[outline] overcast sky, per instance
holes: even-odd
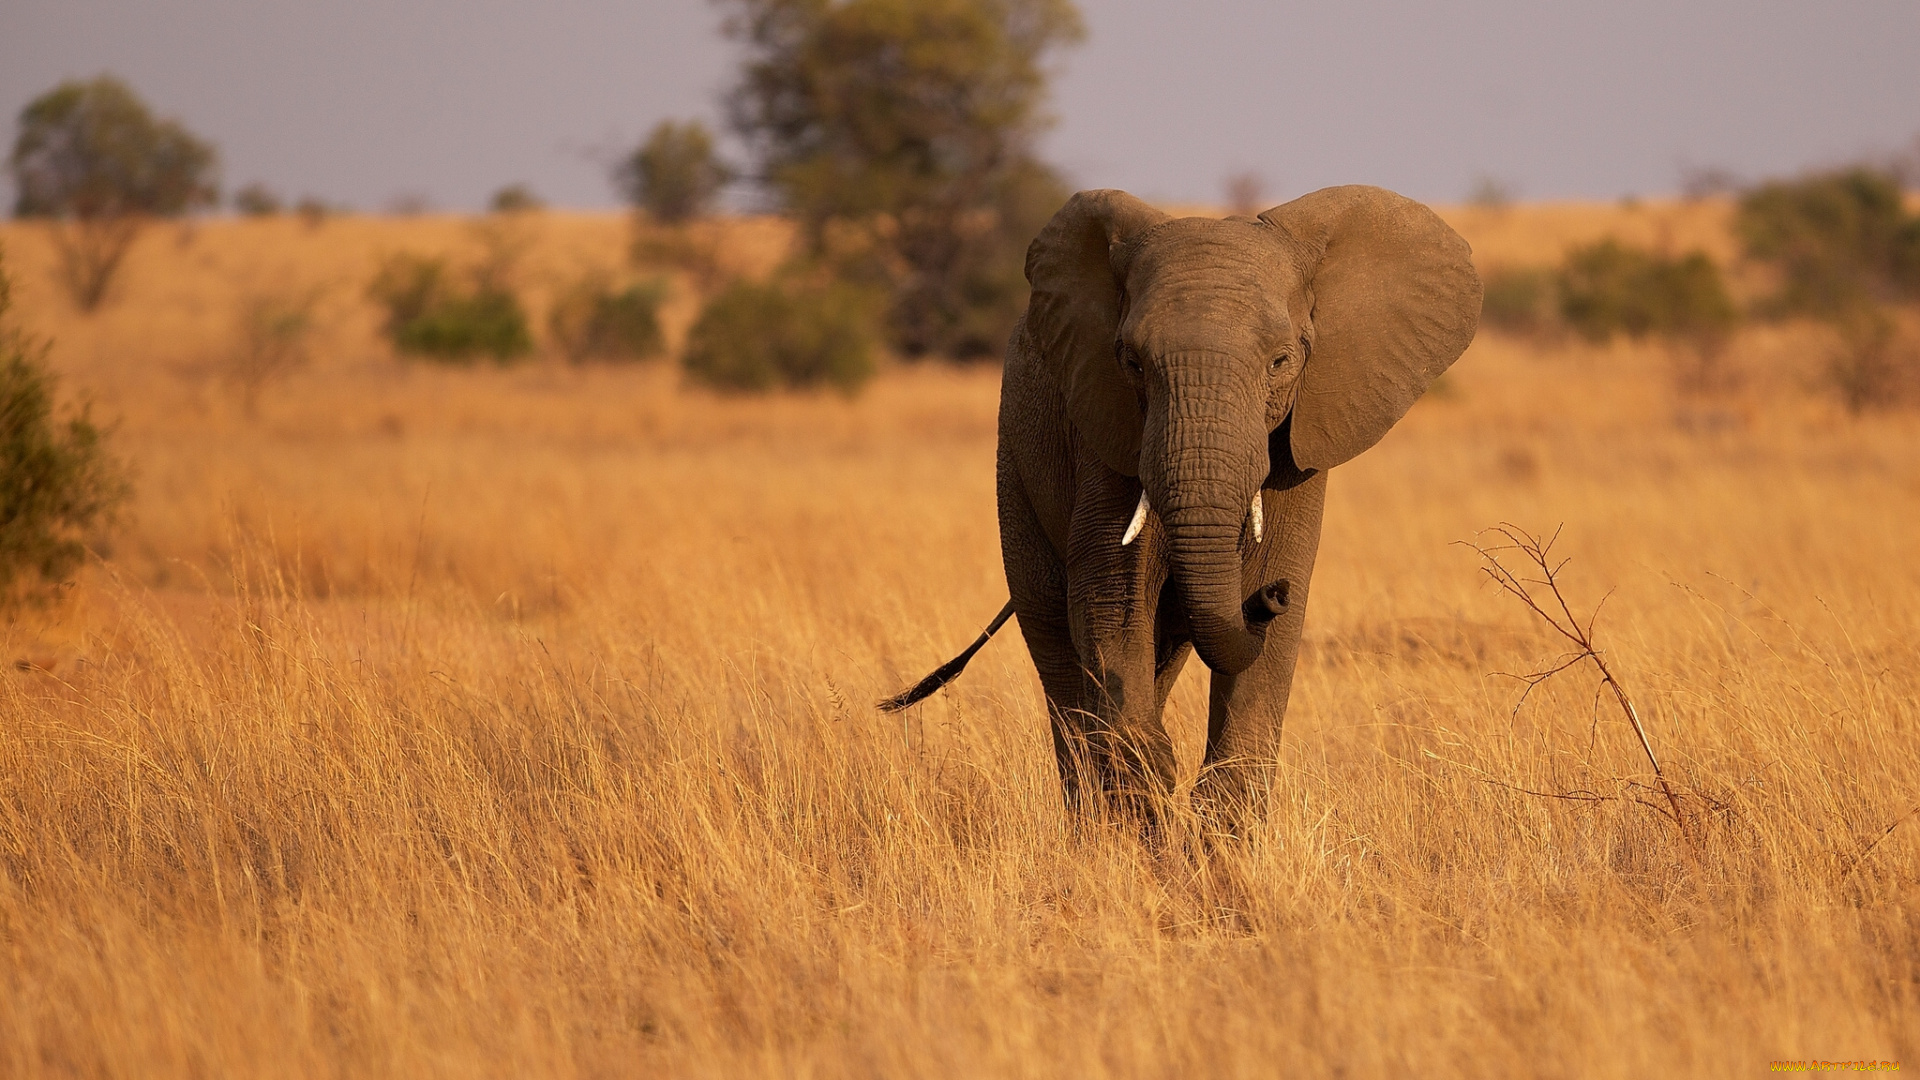
[[[1259,172],[1275,200],[1328,184],[1368,181],[1431,201],[1459,200],[1484,175],[1527,198],[1606,197],[1674,191],[1683,168],[1713,166],[1754,178],[1908,148],[1920,128],[1920,4],[1913,0],[1644,0],[1276,3],[1257,0],[1079,0],[1090,32],[1086,44],[1060,57],[1047,152],[1078,186],[1118,186],[1161,200],[1217,201],[1228,173]],[[114,71],[157,108],[219,144],[227,188],[258,179],[280,190],[376,210],[410,195],[442,208],[474,208],[503,183],[524,181],[557,206],[612,206],[606,164],[661,118],[703,117],[713,124],[739,55],[719,34],[721,10],[701,0],[0,0],[0,106],[8,117],[60,79]]]

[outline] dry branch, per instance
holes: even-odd
[[[1527,685],[1515,707],[1516,711],[1535,687],[1584,661],[1591,661],[1600,674],[1602,685],[1611,691],[1638,738],[1682,835],[1687,834],[1686,820],[1678,798],[1663,771],[1640,716],[1623,684],[1593,644],[1593,627],[1606,600],[1604,596],[1583,624],[1573,613],[1560,586],[1560,575],[1570,559],[1553,560],[1552,549],[1561,531],[1542,537],[1505,522],[1477,535],[1471,545],[1483,561],[1482,571],[1500,588],[1520,602],[1574,647],[1570,653],[1550,667],[1525,674],[1497,673],[1523,681]],[[1504,554],[1516,555],[1527,564],[1517,571],[1501,560]],[[1481,538],[1493,533],[1506,542],[1489,545]],[[1521,576],[1536,572],[1538,577]]]

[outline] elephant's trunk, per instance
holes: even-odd
[[[1167,534],[1173,577],[1184,599],[1197,653],[1212,670],[1234,675],[1254,664],[1264,645],[1264,623],[1250,625],[1242,610],[1239,540],[1245,508],[1205,505],[1170,507],[1162,514]]]
[[[1180,363],[1171,359],[1163,368],[1168,380],[1166,394],[1150,404],[1141,475],[1165,528],[1173,579],[1184,600],[1196,651],[1214,671],[1236,674],[1251,666],[1262,652],[1266,619],[1250,622],[1243,610],[1241,540],[1267,461],[1262,399],[1236,387],[1215,356],[1212,363]]]

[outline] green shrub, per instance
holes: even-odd
[[[115,509],[130,492],[122,466],[106,452],[102,431],[92,423],[85,409],[59,417],[54,406],[54,378],[43,366],[31,341],[0,324],[0,604],[47,599],[86,557],[85,537],[111,521]],[[9,282],[0,266],[0,319],[9,307]]]
[[[1484,294],[1481,322],[1492,327],[1515,332],[1535,332],[1545,329],[1555,318],[1556,276],[1553,270],[1541,266],[1491,269],[1483,278]]]
[[[864,291],[839,283],[814,288],[785,279],[762,284],[737,281],[707,304],[690,332],[683,360],[686,370],[696,380],[724,390],[762,391],[781,386],[799,388],[828,385],[852,394],[872,376],[875,332],[871,298]]]
[[[1678,257],[1666,257],[1608,239],[1570,250],[1559,273],[1560,314],[1569,326],[1591,340],[1602,341],[1621,331],[1638,338],[1652,334],[1701,338],[1724,335],[1737,321],[1737,313],[1718,267],[1701,251]]]
[[[549,317],[549,329],[556,344],[567,357],[576,362],[591,360],[630,361],[651,359],[664,353],[665,344],[657,311],[667,292],[663,282],[636,283],[618,291],[603,277],[594,276],[584,279],[558,299]]]
[[[388,310],[383,330],[399,352],[463,364],[484,355],[503,363],[528,354],[532,346],[527,318],[518,297],[491,275],[480,275],[464,288],[453,282],[443,259],[399,254],[385,261],[370,288],[370,295]]]
[[[1900,185],[1891,174],[1870,168],[1856,167],[1790,181],[1769,182],[1750,191],[1741,198],[1735,226],[1749,257],[1776,265],[1782,273],[1782,288],[1770,305],[1776,312],[1835,319],[1861,304],[1920,298],[1920,219],[1906,215]]]

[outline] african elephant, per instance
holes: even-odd
[[[1081,191],[1054,215],[1028,249],[1030,303],[1008,346],[999,417],[998,514],[1010,602],[1044,687],[1063,789],[1075,803],[1091,783],[1109,797],[1152,801],[1175,786],[1175,760],[1160,712],[1190,651],[1211,668],[1209,720],[1197,800],[1230,811],[1251,809],[1265,793],[1277,754],[1320,534],[1328,471],[1375,444],[1468,345],[1478,322],[1482,292],[1467,243],[1427,207],[1378,187],[1344,186],[1320,190],[1251,218],[1172,218],[1118,189]],[[953,677],[972,649],[918,687]]]

